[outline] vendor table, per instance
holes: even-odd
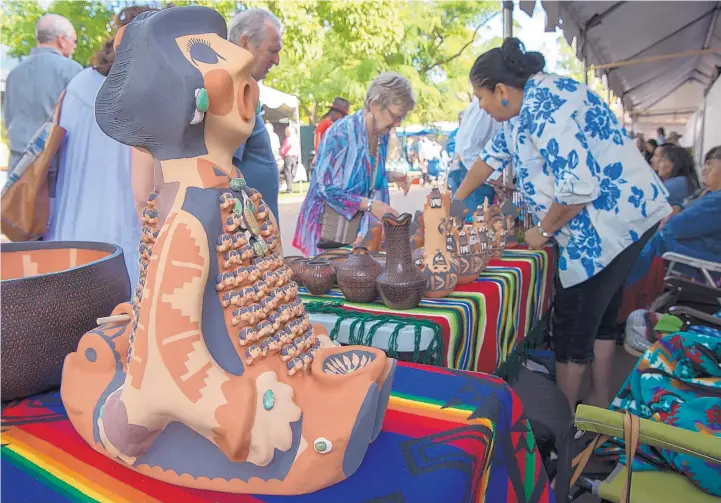
[[[394,352],[409,353],[429,350],[434,344],[434,331],[427,326],[421,327],[417,335],[413,326],[398,328],[394,321],[385,320],[375,321],[364,327],[366,338],[354,333],[360,324],[353,325],[355,312],[431,321],[439,326],[442,350],[442,364],[449,368],[493,373],[519,345],[549,309],[553,292],[556,271],[555,248],[549,246],[541,250],[530,250],[524,247],[507,249],[501,259],[491,260],[487,268],[474,283],[459,286],[449,297],[438,299],[424,299],[417,308],[405,311],[389,309],[379,301],[367,304],[346,302],[340,290],[334,289],[324,296],[311,296],[306,289],[301,289],[301,297],[306,304],[326,300],[343,300],[343,305],[319,312],[316,306],[309,306],[311,321],[324,325],[331,333],[338,323],[337,340],[342,343],[363,343],[385,350],[392,346]],[[371,336],[367,337],[370,328],[379,323],[383,324]]]
[[[296,503],[473,503],[550,502],[554,500],[530,427],[517,396],[502,380],[486,375],[399,362],[382,431],[377,440],[371,444],[360,469],[346,481],[313,494],[292,497],[239,495],[189,489],[150,479],[123,466],[96,452],[79,437],[68,420],[57,392],[38,396],[5,405],[2,412],[1,485],[3,503],[109,502],[116,503],[279,503],[292,501]]]

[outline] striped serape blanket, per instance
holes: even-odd
[[[68,420],[57,392],[5,404],[2,411],[1,486],[3,503],[60,503],[71,502],[94,503],[372,503],[495,503],[528,502],[548,503],[554,500],[530,427],[518,398],[502,380],[486,375],[400,362],[396,374],[382,433],[371,445],[359,470],[347,480],[316,493],[295,497],[241,495],[188,489],[151,479],[127,468],[96,452],[81,439]]]
[[[438,299],[424,299],[417,308],[405,311],[394,310],[386,307],[380,300],[367,304],[345,302],[340,290],[334,289],[322,296],[312,296],[305,289],[301,289],[301,298],[307,303],[323,300],[343,300],[342,310],[351,313],[366,313],[410,319],[424,319],[436,323],[440,328],[442,340],[442,364],[448,368],[493,373],[504,363],[549,309],[554,287],[556,268],[555,250],[551,245],[542,250],[532,250],[521,248],[506,250],[502,258],[491,261],[478,280],[470,284],[458,286],[449,297]]]

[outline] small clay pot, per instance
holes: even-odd
[[[340,289],[348,301],[366,303],[375,301],[379,297],[374,280],[382,273],[382,267],[369,253],[367,248],[363,247],[355,247],[349,257],[336,265],[337,281]]]
[[[300,275],[304,285],[312,295],[322,295],[330,291],[334,284],[336,279],[335,271],[328,260],[313,259],[305,263],[305,267]]]
[[[284,263],[290,267],[293,273],[292,280],[302,286],[302,274],[306,266],[306,264],[310,259],[300,256],[292,256],[284,258]]]

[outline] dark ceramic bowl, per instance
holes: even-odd
[[[302,273],[305,268],[306,264],[310,259],[302,256],[290,256],[284,258],[284,263],[290,267],[293,273],[292,280],[302,286]]]
[[[302,280],[304,285],[312,295],[322,295],[330,291],[336,281],[336,273],[329,261],[320,259],[314,259],[307,262],[302,274]]]
[[[1,278],[2,298],[0,302],[2,321],[1,343],[3,360],[1,370],[3,401],[27,396],[56,388],[60,385],[63,362],[66,355],[76,350],[80,337],[97,326],[96,318],[108,316],[117,305],[130,299],[130,283],[122,251],[118,246],[101,243],[79,242],[33,242],[3,243],[0,247],[2,257]]]

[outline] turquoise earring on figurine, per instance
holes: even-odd
[[[193,119],[191,120],[191,124],[197,124],[203,121],[205,113],[209,108],[209,99],[207,91],[205,88],[200,88],[195,90],[195,109]]]
[[[507,99],[502,99],[501,103],[503,107],[507,107],[508,106],[508,102]]]

